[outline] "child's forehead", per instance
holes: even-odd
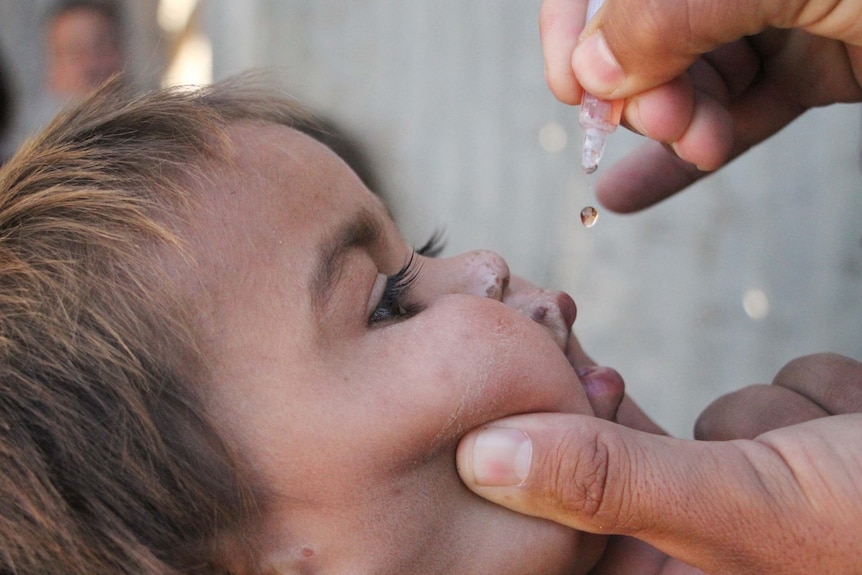
[[[262,163],[276,159],[280,156],[307,156],[311,159],[317,153],[322,153],[322,150],[315,150],[315,141],[309,136],[290,126],[282,124],[260,120],[238,120],[227,125],[226,132],[233,145],[234,154],[237,159]]]
[[[227,167],[235,169],[239,176],[275,179],[289,177],[296,182],[311,178],[323,184],[330,179],[343,179],[352,174],[352,170],[333,152],[324,144],[299,130],[286,125],[268,122],[244,120],[235,122],[228,126],[227,134],[232,144],[232,157]]]
[[[355,213],[369,210],[384,219],[389,219],[388,213],[378,198],[371,193],[353,171],[325,145],[298,130],[280,124],[242,121],[228,126],[227,134],[231,141],[230,158],[210,175],[200,188],[203,195],[203,211],[194,227],[207,238],[217,243],[226,237],[233,237],[250,248],[254,243],[259,250],[263,244],[274,250],[306,249],[326,235],[340,222],[352,218]]]
[[[240,121],[229,125],[227,133],[232,143],[233,153],[227,167],[228,177],[236,178],[247,188],[261,187],[274,192],[278,195],[286,193],[304,198],[304,202],[336,202],[350,205],[356,202],[365,202],[372,198],[377,199],[348,164],[326,145],[308,134],[286,125],[256,121]]]

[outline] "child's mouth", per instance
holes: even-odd
[[[617,410],[625,392],[625,384],[623,379],[617,371],[610,367],[597,365],[584,351],[574,334],[570,334],[564,352],[570,364],[578,377],[590,404],[596,416],[604,419],[615,420]]]
[[[607,419],[614,419],[620,402],[624,394],[624,381],[618,372],[612,368],[604,366],[598,366],[583,350],[571,330],[577,314],[577,308],[573,299],[564,292],[556,291],[534,290],[511,296],[506,303],[544,327],[566,357],[578,377],[591,406],[596,416]]]
[[[589,402],[596,416],[608,420],[615,420],[618,408],[624,396],[625,390],[625,382],[615,369],[605,366],[590,365],[576,369],[577,374]]]

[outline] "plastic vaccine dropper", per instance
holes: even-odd
[[[588,92],[584,91],[580,107],[579,118],[579,124],[584,130],[584,137],[581,164],[584,171],[588,174],[595,172],[601,160],[608,135],[616,129],[620,122],[624,100],[609,101],[600,99]],[[589,0],[585,22],[589,22],[602,5],[605,0]]]

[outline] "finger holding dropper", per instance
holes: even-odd
[[[607,101],[599,98],[584,90],[582,98],[579,115],[579,124],[584,130],[584,137],[581,164],[583,169],[587,174],[591,174],[597,170],[604,151],[608,135],[614,131],[620,123],[624,100]],[[589,22],[602,5],[604,0],[589,0],[586,17],[586,21]]]

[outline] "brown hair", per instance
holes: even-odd
[[[233,120],[254,119],[285,124],[313,132],[307,115],[290,101],[265,90],[247,87],[247,77],[205,88],[164,90],[132,99],[115,81],[54,121],[0,170],[0,574],[188,573],[225,573],[224,556],[245,545],[225,541],[224,533],[240,533],[255,511],[256,492],[238,470],[228,446],[217,437],[197,397],[196,386],[208,377],[197,347],[188,275],[195,272],[193,259],[183,250],[182,225],[204,192],[191,192],[205,175],[207,163],[228,161],[230,144],[223,129]]]

